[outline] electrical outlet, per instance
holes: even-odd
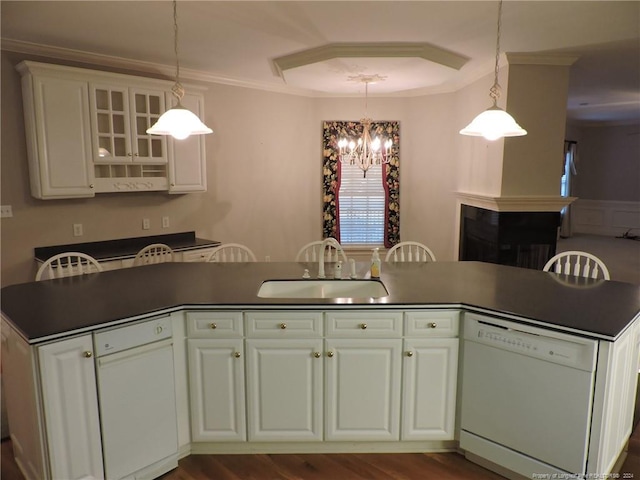
[[[0,217],[3,218],[8,218],[13,217],[12,209],[12,205],[2,205],[0,208]]]
[[[143,230],[147,230],[150,229],[150,219],[146,218],[143,218],[142,223],[142,228]]]
[[[163,216],[162,219],[162,228],[169,228],[170,224],[169,217],[167,216]]]
[[[73,236],[78,237],[83,235],[83,225],[81,224],[73,224]]]

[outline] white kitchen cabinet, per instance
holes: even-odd
[[[327,354],[326,365],[325,400],[325,440],[372,441],[394,441],[399,439],[401,368],[401,339],[326,339]]]
[[[245,312],[247,359],[247,403],[248,437],[250,441],[322,441],[322,389],[323,375],[322,312],[312,311],[282,311],[270,312],[261,311],[257,312]]]
[[[175,194],[207,191],[205,144],[205,135],[193,135],[185,139],[179,140],[171,138],[168,143],[169,193]],[[204,97],[200,94],[187,92],[182,99],[182,105],[197,115],[200,119],[204,119]],[[172,94],[167,93],[166,104],[168,109],[172,104]]]
[[[40,371],[43,403],[51,478],[77,480],[91,476],[99,479],[103,478],[103,462],[93,350],[92,336],[88,334],[38,347],[38,360]]]
[[[92,150],[88,85],[86,81],[67,75],[55,69],[43,68],[31,62],[23,62],[16,67],[22,76],[23,107],[25,118],[25,129],[32,196],[39,199],[54,199],[90,197],[95,196],[94,173],[92,158]]]
[[[458,356],[458,338],[428,338],[412,339],[406,338],[404,344],[402,427],[401,440],[454,440],[454,435]]]
[[[248,433],[250,441],[322,441],[322,380],[323,376],[322,339],[247,339],[247,395]]]
[[[194,311],[186,313],[186,322],[191,414],[191,436],[193,442],[212,441],[246,441],[245,374],[245,364],[242,313],[230,311]]]
[[[180,141],[165,136],[151,135],[145,133],[170,106],[172,83],[167,81],[114,73],[28,61],[23,61],[16,68],[22,74],[23,99],[32,196],[43,199],[90,197],[97,193],[151,191],[167,191],[171,193],[184,193],[206,191],[206,163],[204,138],[200,134]],[[204,118],[204,98],[199,87],[189,85],[182,103],[199,116]]]
[[[245,402],[244,347],[242,339],[189,339],[187,343],[189,364],[191,416],[191,434],[193,442],[206,441],[246,441]]]
[[[402,312],[390,310],[362,311],[339,310],[326,312],[327,329],[325,347],[327,352],[325,372],[325,440],[372,441],[399,441],[401,388]]]

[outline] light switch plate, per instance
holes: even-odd
[[[75,237],[82,236],[83,234],[83,225],[81,224],[73,224],[73,234]]]
[[[146,218],[143,218],[142,223],[142,228],[143,230],[147,230],[150,229],[150,219]]]
[[[162,219],[162,228],[169,228],[170,224],[169,217],[167,216],[163,216]]]

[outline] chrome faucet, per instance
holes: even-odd
[[[328,245],[334,247],[338,252],[341,248],[339,242],[335,238],[329,237],[324,239],[320,247],[319,257],[318,278],[325,278],[325,269],[324,264],[325,250]]]

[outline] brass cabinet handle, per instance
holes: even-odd
[[[280,329],[286,329],[287,327],[286,323],[282,323],[279,325]]]
[[[432,322],[428,324],[428,327],[431,328],[435,328],[437,327],[437,323],[433,322]]]
[[[319,358],[321,357],[321,353],[319,352],[314,352],[314,356],[315,358]]]
[[[217,324],[215,323],[210,323],[210,325],[209,325],[211,329],[215,329],[217,328]]]
[[[360,323],[360,328],[363,330],[367,329],[367,325],[368,326],[366,323],[362,323],[361,325]]]
[[[93,354],[92,353],[91,351],[85,351],[83,354],[84,357],[87,358],[91,358]]]
[[[239,352],[235,352],[234,354],[235,358],[239,358],[241,357],[241,353]]]
[[[332,357],[334,356],[334,352],[333,351],[329,351],[328,353],[327,351],[327,355],[328,357]]]
[[[415,354],[411,351],[407,351],[406,354],[407,357],[411,357]]]

